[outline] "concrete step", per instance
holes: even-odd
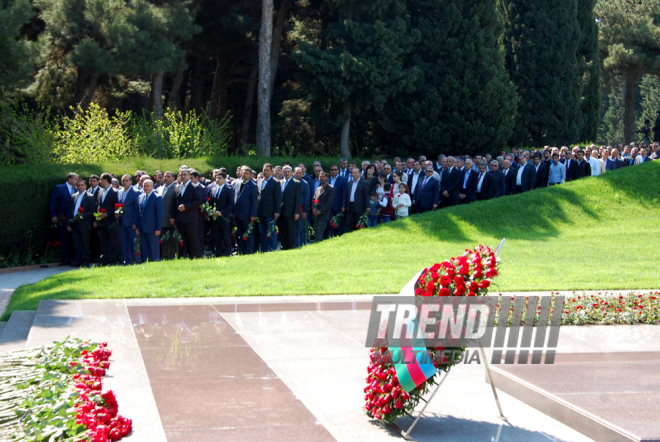
[[[6,352],[14,350],[24,349],[26,344],[29,333],[34,321],[36,313],[35,311],[14,311],[4,327],[0,336],[0,352]]]

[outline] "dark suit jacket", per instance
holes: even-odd
[[[354,208],[356,213],[363,213],[367,211],[369,207],[370,198],[369,195],[369,190],[366,182],[360,178],[357,185],[354,198]],[[346,182],[346,188],[343,199],[342,208],[346,208],[348,210],[353,181],[352,176],[350,180]]]
[[[69,206],[65,211],[67,227],[74,227],[78,229],[91,231],[93,227],[94,214],[97,210],[97,206],[96,201],[92,195],[85,191],[80,206],[84,212],[82,216],[84,218],[77,223],[71,224],[69,222],[75,215],[73,212],[79,193],[76,193],[69,197]]]
[[[321,219],[326,219],[330,217],[332,207],[335,195],[335,189],[331,185],[327,184],[325,187],[319,186],[314,194],[312,208],[320,211],[322,213],[316,218]]]
[[[607,159],[606,162],[606,169],[607,171],[620,169],[620,168],[624,167],[623,164],[622,160],[620,160],[617,158],[613,160],[611,159]]]
[[[262,188],[264,180],[257,180],[257,189],[260,196],[257,212],[257,216],[264,218],[272,217],[276,214],[280,214],[282,202],[282,195],[280,183],[272,176],[266,183],[264,188]]]
[[[345,190],[346,181],[342,176],[337,175],[337,177],[333,186],[335,190],[334,196],[334,200],[332,206],[332,210],[336,212],[341,211],[342,207]],[[332,178],[328,177],[328,183],[331,184],[331,179]]]
[[[102,189],[98,191],[97,198],[97,202],[98,210],[104,209],[106,212],[106,218],[97,222],[101,226],[107,226],[113,223],[115,219],[115,204],[118,203],[117,191],[111,186],[106,189]],[[105,200],[102,196],[107,193]]]
[[[591,176],[591,167],[589,161],[585,160],[584,160],[580,163],[578,163],[578,178],[582,178]]]
[[[304,180],[299,180],[301,187],[302,192],[301,197],[302,211],[305,212],[309,212],[312,203],[313,195],[312,196],[309,184]]]
[[[460,193],[466,195],[466,201],[474,201],[476,198],[475,194],[478,182],[479,173],[471,170],[469,171],[470,175],[469,175],[467,183],[465,183],[465,175],[469,172],[466,168],[462,173],[461,180],[461,189]]]
[[[532,163],[528,161],[525,165],[522,174],[521,178],[521,182],[522,192],[531,190],[535,188],[536,178],[536,172],[535,167]],[[514,183],[516,183],[518,179],[514,178]]]
[[[232,186],[231,186],[225,182],[225,184],[220,193],[216,198],[216,194],[218,187],[217,185],[211,188],[211,192],[210,201],[211,205],[215,205],[216,209],[221,212],[222,216],[229,220],[234,208],[235,202],[234,190]]]
[[[444,193],[445,189],[449,194],[450,200],[458,200],[460,191],[462,186],[461,178],[463,173],[458,168],[454,166],[450,173],[448,175],[447,183],[447,187],[442,189]]]
[[[171,218],[177,219],[175,221],[185,224],[199,223],[198,207],[203,204],[202,188],[193,184],[192,181],[189,181],[184,193],[181,194],[184,184],[178,185],[175,191],[175,198],[173,202],[174,203],[170,208]],[[178,209],[179,205],[184,205],[185,209],[182,213]]]
[[[310,197],[309,195],[310,205],[312,199],[314,187],[314,178],[313,178],[306,173],[303,176],[302,180],[306,181],[308,183],[310,191]]]
[[[138,198],[140,194],[133,189],[132,185],[127,192],[122,188],[120,188],[117,194],[118,202],[124,205],[124,212],[120,219],[120,223],[125,227],[130,227],[137,224],[139,216],[137,205]],[[123,204],[121,201],[123,197]]]
[[[248,221],[252,217],[257,217],[258,193],[256,184],[250,180],[246,182],[241,192],[241,184],[244,182],[240,179],[236,179],[233,184],[234,184],[235,205],[234,206],[234,215],[237,220]]]
[[[494,189],[493,178],[487,171],[483,178],[480,195],[482,200],[487,200],[492,198],[494,193]],[[477,175],[477,187],[478,183],[479,175]]]
[[[493,177],[493,198],[504,196],[506,191],[506,186],[505,177],[503,173],[499,169],[495,172],[491,171],[487,172]]]
[[[157,194],[163,198],[164,208],[164,216],[162,224],[163,228],[167,227],[171,227],[170,220],[174,212],[173,213],[172,209],[176,201],[176,189],[177,185],[176,182],[171,185],[163,197],[166,186],[164,185],[157,190]],[[177,207],[174,207],[175,212]]]
[[[571,159],[567,159],[566,162],[566,182],[578,179],[578,162]]]
[[[50,217],[56,217],[61,215],[65,215],[68,219],[68,212],[67,212],[69,208],[71,195],[68,188],[67,183],[56,185],[51,196],[49,210],[50,208]],[[77,193],[74,186],[74,194]]]
[[[162,223],[164,215],[164,210],[163,199],[153,191],[148,195],[144,193],[140,194],[138,201],[139,219],[138,230],[142,233],[153,233],[162,229]]]
[[[421,208],[427,210],[433,209],[433,205],[437,205],[440,197],[440,185],[436,179],[431,176],[424,186],[424,178],[419,178],[417,186],[417,190],[414,192],[416,205]]]
[[[542,163],[541,163],[538,170],[536,174],[535,188],[538,188],[547,187],[548,183],[549,175],[549,169]]]
[[[505,172],[503,169],[502,173],[505,177],[505,191],[504,195],[510,195],[515,194],[516,190],[516,170],[512,167],[510,167],[508,173],[505,174]]]
[[[296,214],[300,214],[302,210],[301,208],[302,202],[302,187],[300,181],[299,181],[292,177],[285,186],[286,180],[282,182],[282,200],[281,215],[285,217],[292,217]]]

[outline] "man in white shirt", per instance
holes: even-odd
[[[591,169],[591,176],[596,176],[600,175],[600,161],[592,156],[592,146],[588,146],[586,149],[585,154],[585,159],[589,162]]]

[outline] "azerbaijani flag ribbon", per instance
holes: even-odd
[[[403,336],[399,338],[400,347],[391,347],[389,348],[398,379],[402,388],[408,393],[424,383],[428,379],[434,376],[437,372],[437,370],[428,354],[424,341],[421,337],[411,339]],[[416,318],[412,318],[407,325],[407,330],[417,330],[418,326]]]

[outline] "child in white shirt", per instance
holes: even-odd
[[[392,204],[395,209],[396,207],[396,214],[397,218],[403,218],[409,216],[409,207],[411,207],[411,201],[410,197],[407,193],[408,189],[406,183],[399,183],[399,193],[394,196]]]

